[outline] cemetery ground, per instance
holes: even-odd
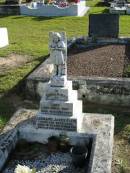
[[[24,100],[24,94],[22,91],[24,87],[24,82],[21,82],[21,80],[25,79],[28,74],[39,64],[45,59],[48,52],[48,31],[66,31],[68,37],[81,36],[85,36],[88,31],[88,13],[85,17],[53,17],[49,18],[39,17],[12,16],[0,16],[0,25],[8,28],[10,45],[4,49],[0,50],[0,109],[0,129],[2,129],[9,119],[17,109],[21,107],[30,108],[38,108],[38,103],[32,101]],[[130,119],[129,114],[115,113],[114,111],[115,119],[115,143],[113,151],[114,155],[113,160],[113,173],[121,173],[125,172],[126,167],[130,167],[130,162],[129,164],[130,157],[129,152],[130,154]],[[130,36],[130,17],[126,15],[124,16],[120,16],[120,36]],[[91,8],[89,13],[104,13],[108,11],[108,7],[104,6],[103,4],[96,0],[94,1],[88,1],[88,4]],[[20,92],[17,93],[17,87],[20,83],[22,87],[19,88]],[[130,67],[126,70],[130,71]],[[103,114],[107,112],[102,111]],[[110,111],[106,113],[111,113]]]

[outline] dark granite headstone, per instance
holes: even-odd
[[[104,38],[103,37],[107,38],[111,37],[109,38],[116,38],[118,37],[119,29],[119,15],[117,14],[90,14],[89,17],[89,37],[100,37]]]

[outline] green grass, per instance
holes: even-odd
[[[5,0],[0,0],[0,4],[5,4]]]
[[[10,118],[5,117],[7,116],[0,115],[0,132],[1,130],[4,126],[5,126],[9,119]]]
[[[11,102],[12,101],[7,98],[2,98],[4,97],[0,98],[0,131],[8,121],[12,115],[14,111],[14,108]]]
[[[0,21],[0,26],[6,27],[8,28],[10,45],[6,48],[0,50],[0,56],[5,56],[13,52],[20,54],[26,54],[31,55],[37,57],[45,55],[48,53],[48,32],[51,31],[66,31],[68,37],[87,35],[88,31],[88,15],[87,15],[83,17],[65,17],[49,18],[35,17],[15,16],[1,16]],[[120,35],[126,36],[130,36],[130,17],[128,16],[121,16],[120,19]],[[104,13],[108,11],[108,7],[97,7],[93,6],[90,10],[89,14],[95,13],[96,14],[100,13]],[[90,5],[92,4],[91,2]]]
[[[69,17],[49,18],[44,18],[17,16],[4,16],[0,18],[0,25],[8,28],[10,44],[9,47],[0,50],[0,56],[5,56],[10,53],[14,52],[20,54],[26,54],[38,57],[45,55],[48,53],[48,35],[49,31],[66,31],[68,37],[86,35],[87,33],[87,29],[88,25],[87,24],[88,16],[82,17],[84,18],[78,17]]]
[[[20,68],[13,70],[9,72],[5,75],[0,76],[0,93],[4,93],[3,92],[5,93],[11,89],[13,89],[19,82],[20,81],[36,66],[39,62],[40,61],[34,61],[32,62],[31,62],[27,64]]]

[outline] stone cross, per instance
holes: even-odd
[[[49,42],[50,56],[53,61],[54,67],[54,76],[57,77],[67,76],[67,41],[66,34],[63,32],[59,33],[55,32],[50,32],[49,35]]]

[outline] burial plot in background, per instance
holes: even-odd
[[[119,29],[119,15],[115,14],[90,14],[89,17],[89,37],[97,37],[116,38],[118,37]]]

